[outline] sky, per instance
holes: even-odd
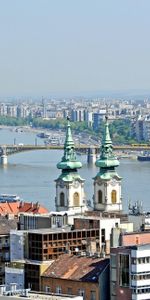
[[[57,95],[71,95],[83,93],[87,94],[104,91],[150,90],[150,0],[0,0],[0,96],[17,96],[32,95],[36,96]]]

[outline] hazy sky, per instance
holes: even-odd
[[[146,89],[150,90],[150,0],[0,0],[0,95],[45,95],[70,93],[91,92],[106,90]]]

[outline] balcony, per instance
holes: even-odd
[[[150,263],[144,263],[146,264],[142,263],[144,264],[140,263],[142,264],[137,264],[133,265],[132,263],[131,268],[131,272],[136,273],[146,272],[150,272]]]
[[[144,300],[142,299],[146,300],[149,300],[150,298],[150,293],[145,294],[147,293],[142,293],[140,294],[132,294],[132,300]]]
[[[150,279],[144,279],[140,280],[132,280],[131,283],[132,288],[135,287],[142,287],[142,288],[146,287],[150,287]]]
[[[131,257],[134,258],[140,258],[149,257],[149,253],[150,249],[146,249],[148,250],[141,250],[143,251],[139,250],[132,250],[131,253]]]

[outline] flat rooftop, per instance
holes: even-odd
[[[74,229],[72,230],[70,226],[66,226],[68,227],[56,228],[51,229],[53,228],[39,229],[28,230],[28,233],[39,234],[50,234],[70,232],[76,232],[87,231],[98,230],[98,228],[84,229],[85,228],[81,229]]]
[[[62,300],[60,299],[65,300],[83,300],[83,297],[81,296],[72,295],[54,294],[49,294],[29,292],[27,297],[21,295],[7,296],[0,295],[0,300],[14,300],[23,299],[38,300],[36,299],[43,300]]]

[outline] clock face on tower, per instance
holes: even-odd
[[[79,183],[76,179],[73,184],[74,187],[77,188],[79,187]]]
[[[111,185],[114,186],[116,185],[116,180],[114,178],[111,182]]]

